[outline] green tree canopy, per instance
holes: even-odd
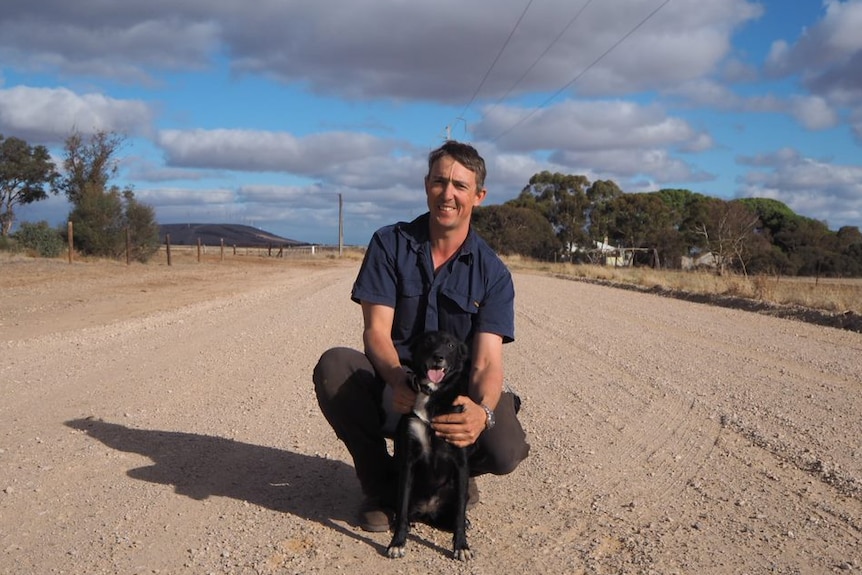
[[[489,206],[481,206],[474,210],[472,224],[476,230],[496,252],[505,255],[517,254],[542,260],[552,259],[558,251],[559,245],[549,222],[538,212],[532,209],[507,205],[493,205]]]
[[[133,258],[145,262],[158,248],[158,228],[152,208],[137,201],[131,188],[122,189],[115,185],[109,185],[110,179],[117,174],[116,154],[123,142],[123,138],[115,133],[98,132],[87,138],[76,132],[68,137],[65,143],[66,156],[64,162],[66,173],[62,181],[62,188],[74,206],[68,218],[73,222],[75,248],[86,254],[109,257],[120,257],[126,250],[127,229]]]
[[[517,198],[505,203],[514,207],[522,207],[537,210],[551,223],[562,247],[567,250],[588,241],[587,230],[587,218],[589,203],[586,191],[590,181],[584,176],[555,173],[544,171],[533,176]]]
[[[16,205],[23,205],[46,199],[49,193],[57,193],[56,183],[59,176],[46,148],[40,145],[30,146],[25,141],[15,137],[5,138],[0,134],[0,205],[0,234],[3,238],[9,235],[15,219],[14,210]]]

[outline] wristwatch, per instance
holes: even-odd
[[[493,428],[495,424],[495,416],[494,411],[489,408],[488,406],[482,403],[480,405],[486,413],[486,425],[484,429],[489,430]]]

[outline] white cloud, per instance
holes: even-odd
[[[804,126],[808,129],[813,130],[822,130],[831,128],[838,124],[838,116],[836,112],[828,103],[824,98],[816,97],[796,97],[791,99],[790,103],[792,115]]]
[[[824,0],[826,13],[823,19],[803,32],[794,44],[784,39],[774,41],[766,64],[766,71],[778,77],[799,75],[804,83],[815,95],[847,105],[862,106],[862,76],[859,71],[862,60],[862,36],[859,32],[862,27],[862,0],[839,1],[835,0]]]
[[[557,91],[567,80],[590,68],[589,74],[575,87],[589,94],[616,94],[631,90],[655,88],[705,75],[728,53],[733,28],[760,15],[762,7],[746,0],[676,0],[624,41],[624,48],[598,59],[648,16],[658,5],[637,0],[591,3],[549,51],[548,41],[561,33],[583,5],[569,0],[553,0],[532,4],[513,35],[511,29],[523,11],[524,3],[516,0],[465,4],[458,0],[429,3],[339,0],[314,3],[263,2],[250,9],[231,0],[154,2],[150,0],[125,0],[122,10],[106,10],[98,0],[42,0],[37,7],[17,2],[6,8],[0,26],[0,55],[20,68],[58,70],[65,74],[108,77],[123,81],[152,81],[154,70],[198,70],[211,65],[220,54],[230,54],[234,70],[276,77],[286,83],[304,82],[315,92],[361,99],[385,97],[394,99],[446,101],[462,105],[470,98],[485,70],[511,35],[505,54],[486,81],[479,98],[496,98],[509,91],[540,54],[548,50],[515,91]]]
[[[230,204],[236,200],[236,193],[226,189],[199,189],[177,188],[153,188],[151,189],[135,190],[136,199],[145,203],[163,206],[201,206]]]
[[[156,140],[165,152],[168,164],[173,166],[254,171],[286,172],[310,176],[314,176],[336,165],[377,155],[384,155],[393,149],[394,144],[367,134],[344,132],[331,132],[298,137],[288,133],[253,130],[218,129],[212,130],[197,129],[193,130],[164,130],[159,132]]]
[[[410,2],[331,0],[324,2],[260,2],[252,8],[232,0],[127,0],[106,11],[103,0],[43,0],[37,3],[10,2],[0,20],[0,84],[22,76],[35,85],[0,88],[0,132],[36,142],[60,142],[72,130],[104,129],[144,136],[144,156],[125,160],[123,175],[137,181],[135,193],[154,201],[160,218],[225,215],[271,222],[277,217],[308,230],[332,220],[332,198],[343,193],[347,214],[380,224],[424,208],[425,136],[432,138],[463,109],[466,138],[476,142],[489,164],[490,203],[513,198],[534,173],[545,170],[582,174],[591,179],[613,179],[627,192],[668,184],[677,187],[732,175],[708,173],[704,150],[719,156],[706,114],[732,112],[734,124],[745,125],[747,114],[786,113],[809,131],[845,126],[862,142],[861,0],[825,1],[824,17],[796,37],[780,39],[773,46],[765,69],[782,81],[764,86],[750,55],[732,45],[740,29],[764,15],[764,4],[748,0],[674,0],[628,38],[622,39],[661,2],[622,0],[590,3],[577,20],[571,20],[584,3],[558,0],[533,2],[515,31],[511,28],[526,7],[522,0]],[[222,105],[253,83],[271,95],[301,93],[322,108],[305,109],[296,126],[279,123],[280,108],[241,111],[247,102],[230,101],[229,114],[207,116],[208,104]],[[750,174],[747,186],[761,182],[768,193],[790,194],[781,176],[795,163],[787,161]],[[124,99],[132,82],[145,86],[147,100]],[[808,91],[788,98],[783,90],[798,83]],[[511,32],[511,40],[493,69],[488,69]],[[838,186],[829,175],[817,174],[825,186]],[[571,22],[571,26],[552,47],[547,44]],[[206,190],[183,192],[183,182]],[[340,126],[342,131],[316,132],[323,127]],[[52,81],[65,88],[34,87]],[[797,177],[814,172],[797,166]],[[142,191],[139,183],[163,185]],[[194,92],[205,81],[208,92]]]
[[[571,100],[543,109],[529,109],[513,107],[496,107],[488,109],[483,120],[474,126],[475,133],[486,139],[498,139],[497,146],[505,150],[558,150],[562,152],[632,149],[666,146],[704,145],[703,134],[696,131],[684,120],[668,116],[659,105],[642,106],[625,100],[603,101],[575,101]]]
[[[798,214],[827,221],[832,229],[845,225],[859,225],[862,214],[862,166],[832,164],[804,156],[794,149],[784,148],[773,153],[739,158],[740,163],[756,169],[743,176],[741,194],[747,197],[762,197],[776,199],[785,203]]]
[[[99,93],[77,94],[66,88],[37,88],[22,86],[0,89],[0,133],[14,135],[30,142],[60,143],[74,130],[87,134],[97,131],[114,131],[125,135],[146,134],[153,119],[153,112],[146,103],[135,100],[123,100],[111,98]]]

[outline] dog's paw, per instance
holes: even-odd
[[[460,561],[466,562],[472,560],[474,557],[472,550],[467,547],[460,549],[453,550],[454,558]]]
[[[403,558],[405,555],[405,546],[401,545],[402,546],[396,545],[390,545],[387,549],[386,554],[388,557],[394,559],[399,558]]]

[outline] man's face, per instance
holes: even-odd
[[[475,174],[449,156],[443,156],[434,164],[425,180],[427,203],[433,224],[445,230],[452,230],[468,227],[474,206],[480,205],[486,194],[486,189],[477,190]]]

